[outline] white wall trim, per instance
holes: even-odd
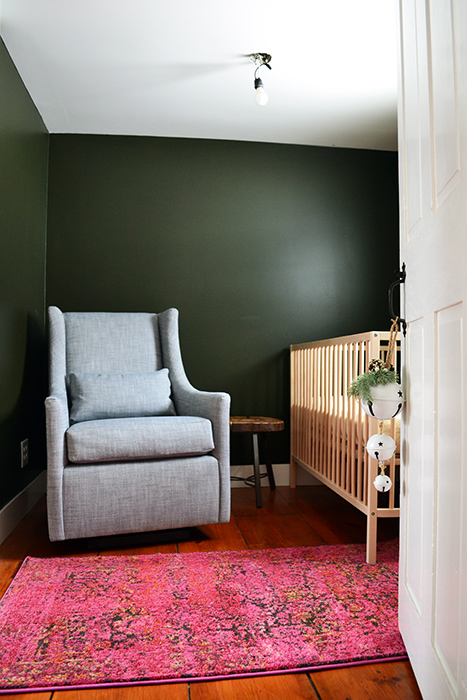
[[[272,464],[276,485],[279,486],[290,486],[290,465],[288,464]],[[243,479],[249,477],[254,471],[253,465],[231,465],[231,476],[240,477]],[[297,485],[317,485],[321,483],[314,477],[303,469],[297,469]],[[245,487],[244,481],[231,481],[231,488]],[[265,474],[266,470],[265,464],[260,464],[260,472]],[[269,486],[267,477],[262,479],[262,486]]]
[[[34,506],[46,492],[46,471],[44,470],[26,487],[16,496],[0,510],[0,544],[4,541],[25,516]]]

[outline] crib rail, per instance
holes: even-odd
[[[365,448],[368,438],[379,430],[379,421],[369,417],[355,399],[347,397],[347,388],[355,377],[367,370],[369,360],[375,358],[386,360],[390,333],[373,331],[366,333],[291,346],[291,487],[296,485],[296,465],[302,467],[366,514],[368,518],[367,537],[367,561],[376,561],[377,522],[379,517],[397,517],[400,513],[395,501],[396,491],[396,467],[398,463],[398,454],[393,457],[386,469],[395,486],[385,496],[387,501],[384,505],[378,504],[378,494],[372,483],[378,472],[378,463],[370,458]],[[396,420],[384,421],[383,431],[396,439]],[[400,362],[400,344],[398,339],[396,354],[397,362]]]

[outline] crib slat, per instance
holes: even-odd
[[[356,492],[356,466],[357,456],[356,449],[358,412],[356,406],[356,402],[349,398],[350,418],[352,425],[350,440],[350,448],[351,452],[350,459],[350,484],[349,493],[355,496]],[[352,357],[351,358],[351,365],[350,380],[352,380],[358,375],[358,344],[351,346]]]
[[[326,347],[324,351],[326,374],[326,397],[325,416],[324,416],[326,431],[326,444],[327,456],[325,461],[321,468],[323,474],[330,479],[331,477],[330,469],[332,453],[332,368],[331,347]]]
[[[385,469],[394,484],[394,488],[388,493],[388,508],[378,508],[378,494],[374,488],[372,482],[378,470],[376,461],[370,458],[365,448],[369,436],[378,430],[378,421],[371,419],[364,413],[360,403],[347,397],[347,387],[356,376],[366,371],[369,360],[374,356],[385,360],[390,333],[372,332],[291,346],[291,485],[295,486],[296,460],[304,468],[343,496],[366,514],[368,518],[367,539],[367,556],[370,561],[375,555],[378,517],[398,516],[399,511],[396,505],[396,494],[398,458],[393,457]],[[395,439],[395,421],[389,421],[384,431]]]
[[[338,420],[338,452],[337,456],[338,468],[337,485],[344,489],[344,466],[346,449],[345,442],[345,424],[344,415],[343,388],[345,380],[345,346],[341,344],[338,348],[340,375],[338,379],[337,396],[338,406],[337,404]]]
[[[313,458],[312,462],[315,466],[315,468],[319,469],[322,462],[321,447],[322,442],[321,433],[321,379],[321,361],[319,349],[314,349],[310,355],[310,361],[312,364],[314,370],[313,383],[314,390],[313,394],[314,400],[314,404],[313,421],[314,425],[313,442]]]

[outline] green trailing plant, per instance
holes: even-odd
[[[394,382],[398,383],[398,376],[393,367],[386,367],[381,360],[372,360],[369,365],[369,369],[366,373],[362,374],[355,378],[348,388],[347,392],[349,397],[354,396],[357,400],[362,399],[368,404],[372,404],[372,398],[371,389],[379,385],[386,385]]]

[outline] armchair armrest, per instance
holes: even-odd
[[[230,412],[230,398],[229,394],[222,392],[209,392],[197,390],[190,385],[178,389],[176,403],[177,407],[177,411],[180,415],[197,416],[205,418],[211,421],[215,448],[212,453],[219,461],[221,465],[226,464],[230,466],[230,426],[229,422]]]
[[[45,401],[47,448],[47,497],[49,528],[50,540],[64,540],[63,505],[63,468],[68,464],[65,433],[69,425],[69,414],[66,394],[55,394],[47,397]]]
[[[187,383],[183,388],[178,386],[176,406],[178,412],[183,415],[193,415],[203,417],[211,421],[215,448],[211,454],[218,459],[221,497],[220,501],[219,522],[228,522],[230,517],[230,395],[222,392],[207,392],[197,390]]]
[[[230,410],[230,397],[227,393],[221,392],[212,392],[200,391],[190,386],[186,386],[178,389],[176,398],[177,412],[181,415],[194,416],[198,416],[209,419],[212,423],[215,448],[213,452],[218,459],[226,458],[229,462],[229,450],[230,428],[229,424]]]
[[[45,400],[46,422],[48,468],[54,470],[61,472],[68,462],[66,451],[66,446],[65,433],[69,426],[69,412],[66,394],[62,395],[54,395],[48,396]]]

